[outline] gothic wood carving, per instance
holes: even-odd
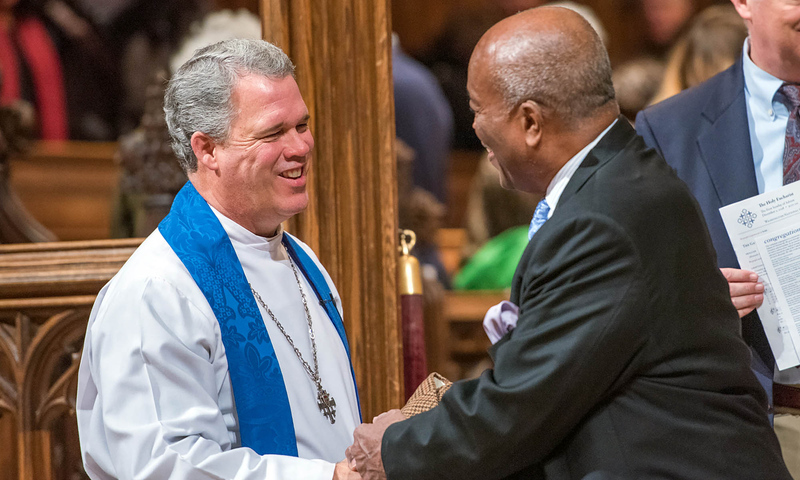
[[[3,477],[24,480],[65,480],[86,477],[81,464],[74,413],[78,367],[86,323],[97,292],[121,266],[141,239],[113,241],[66,242],[0,246],[0,432],[7,438],[16,438],[16,442],[6,449],[0,449],[0,465],[4,465]]]

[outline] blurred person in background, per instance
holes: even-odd
[[[392,34],[392,59],[394,90],[396,135],[400,139],[414,151],[412,174],[413,185],[423,188],[444,205],[447,201],[447,176],[449,156],[453,137],[454,123],[453,112],[435,76],[421,63],[407,55],[403,50],[398,35]]]
[[[650,104],[652,98],[656,93],[665,71],[664,63],[652,57],[641,57],[625,63],[614,69],[612,79],[620,108],[621,112],[631,124],[635,119],[637,113]]]
[[[651,104],[656,103],[704,81],[732,65],[741,53],[742,45],[747,34],[746,26],[733,7],[729,4],[708,6],[691,21],[687,30],[679,36],[669,52],[666,63],[662,62],[651,56],[641,57],[622,64],[615,69],[613,78],[622,112],[630,121],[634,120],[639,111]]]
[[[55,50],[58,61],[50,60],[50,48],[45,40],[38,40],[38,47],[21,50],[25,61],[19,63],[22,86],[22,98],[33,102],[40,117],[40,138],[49,139],[96,140],[115,140],[118,132],[118,114],[121,94],[119,64],[112,43],[86,7],[91,0],[10,0],[14,5],[13,13],[16,19],[28,22],[35,19],[45,28]],[[64,117],[57,135],[52,134],[55,117]],[[62,97],[63,110],[56,98]],[[107,1],[110,5],[124,0]]]
[[[101,30],[114,56],[120,77],[120,96],[113,101],[117,104],[117,129],[119,134],[124,134],[136,128],[144,112],[147,99],[147,89],[157,71],[169,70],[171,60],[187,37],[196,36],[205,29],[201,23],[212,10],[213,0],[73,0],[83,4]],[[242,27],[241,37],[248,38],[251,29]],[[210,41],[195,48],[214,42]],[[183,58],[189,59],[190,53]]]
[[[649,54],[662,57],[669,49],[680,34],[682,30],[692,17],[695,12],[696,5],[694,0],[639,0],[639,6],[645,25],[645,47]]]
[[[0,102],[4,106],[9,106],[20,100],[25,100],[34,106],[36,114],[36,136],[49,140],[65,140],[68,136],[67,109],[62,64],[53,36],[46,26],[40,13],[31,2],[12,0],[3,0],[0,4],[0,70],[3,76],[2,87],[0,91]]]
[[[747,29],[741,18],[731,4],[711,6],[703,10],[691,23],[688,29],[676,42],[669,54],[662,83],[650,103],[657,103],[695,85],[699,84],[731,66],[741,55],[743,42],[747,36]]]

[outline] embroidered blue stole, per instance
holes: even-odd
[[[249,447],[260,454],[275,454],[297,456],[296,437],[286,388],[277,358],[262,317],[251,291],[242,267],[227,234],[212,210],[188,181],[175,198],[169,214],[159,225],[159,231],[190,273],[209,303],[219,323],[228,363],[238,418],[242,446]],[[328,285],[316,264],[290,235],[283,233],[283,244],[314,290],[334,325],[349,355],[349,349],[343,325]]]

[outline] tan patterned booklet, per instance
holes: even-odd
[[[401,408],[401,411],[407,418],[429,410],[438,405],[446,391],[452,386],[452,382],[434,371],[422,382],[409,399],[405,406]]]

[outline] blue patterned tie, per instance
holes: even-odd
[[[529,241],[533,236],[538,230],[545,222],[548,218],[550,207],[547,202],[545,198],[543,198],[537,205],[531,222],[529,228],[528,235]]]

